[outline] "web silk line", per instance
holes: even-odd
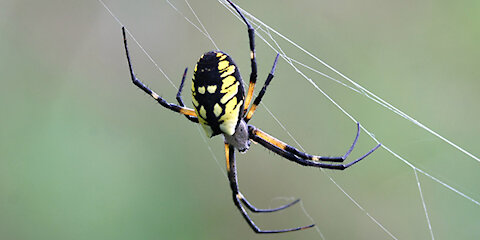
[[[168,0],[165,1],[178,13],[183,17],[185,18],[187,22],[188,22],[193,26],[206,37],[209,38],[209,36],[201,29],[197,26],[187,17],[180,11]]]
[[[211,147],[209,143],[208,145],[207,139],[203,131],[201,126],[198,124],[196,124],[197,129],[199,133],[199,134],[203,140],[206,144],[208,149],[215,161],[220,170],[227,179],[228,179],[227,172],[226,174],[226,169],[222,167]]]
[[[185,18],[187,22],[194,26],[197,30],[210,40],[217,50],[219,50],[218,46],[215,43],[213,39],[209,34],[207,30],[198,17],[188,2],[188,0],[184,0],[190,9],[197,19],[197,20],[202,27],[203,31],[194,23],[179,10],[168,0],[166,0],[174,10],[178,12],[179,14]],[[207,145],[218,166],[220,166],[220,165],[212,150],[205,137],[201,134],[202,138]],[[308,213],[302,202],[300,202],[300,206],[305,215],[313,222],[315,222],[313,218]],[[319,235],[321,239],[325,240],[325,238],[318,226],[318,225],[314,227]],[[279,124],[283,126],[279,120],[268,110],[270,114]],[[289,131],[284,128],[287,133],[293,138]],[[225,170],[221,169],[224,175],[226,176]],[[295,139],[293,140],[298,143]],[[198,128],[200,130],[201,130],[199,126]],[[337,185],[339,188],[341,187]]]
[[[281,200],[286,203],[294,201],[298,199],[294,197],[276,197],[272,199],[271,198],[271,202],[278,200]],[[303,201],[300,200],[298,204],[300,205],[300,207],[308,218],[309,218],[311,222],[315,222],[315,221],[307,211],[304,206]],[[317,232],[322,240],[323,240],[327,239],[325,237],[316,224],[315,227],[314,227]],[[269,208],[272,208],[272,205],[270,204]]]
[[[211,41],[214,46],[218,49],[218,48],[214,41],[208,33],[206,29],[201,22],[191,7],[187,0],[185,0],[187,4],[201,25],[205,32],[203,31],[189,19],[170,2],[166,0],[168,4],[182,16],[201,33]],[[134,41],[137,45],[144,53],[156,67],[167,79],[172,85],[177,91],[178,89],[165,73],[147,52],[142,46],[134,37],[126,27],[125,29],[127,33]],[[209,151],[223,175],[227,177],[225,170],[221,166],[211,147],[206,138],[203,134],[201,129],[199,125],[196,126],[202,139],[205,143]],[[97,0],[107,11],[115,20],[120,26],[124,27],[123,23],[119,19],[102,0]],[[313,218],[309,215],[307,211],[302,202],[299,202],[300,206],[302,210],[307,217],[314,222]],[[318,226],[315,226],[315,228],[320,237],[324,240],[325,238],[321,232]]]
[[[478,162],[480,162],[480,158],[476,156],[449,140],[439,134],[418,121],[411,117],[407,114],[400,110],[381,98],[369,91],[365,88],[351,79],[334,68],[325,62],[303,48],[285,36],[281,34],[274,29],[264,23],[254,16],[237,5],[237,6],[245,15],[250,17],[254,21],[258,22],[258,25],[264,26],[267,30],[272,32],[303,52],[314,59],[349,82],[359,89],[365,96],[372,100],[376,99],[377,101],[382,103],[386,106],[388,106],[388,109],[392,111],[398,115],[406,119],[435,136]],[[223,0],[216,0],[228,8]]]
[[[320,171],[325,174],[330,181],[351,201],[366,215],[385,232],[393,239],[397,239],[393,234],[376,219],[361,205],[337,183],[331,175],[326,171],[322,168],[320,168]],[[280,126],[289,136],[301,149],[301,150],[305,152],[306,150],[278,119],[278,118],[274,116],[272,112],[262,103],[261,104]],[[325,93],[321,90],[320,90],[324,95]],[[265,41],[263,37],[259,37],[261,38]],[[259,36],[261,36],[260,33]]]
[[[426,130],[463,152],[470,156],[478,161],[476,157],[444,138],[438,134],[394,107],[382,99],[378,97],[354,82],[328,65],[285,37],[258,20],[250,14],[242,9],[243,12],[260,23],[258,28],[265,32],[261,27],[262,25],[266,27],[267,31],[271,30],[278,35],[326,66],[341,76],[354,84],[359,90],[347,85],[342,82],[331,77],[292,58],[283,53],[282,57],[298,72],[327,97],[348,116],[355,121],[353,117],[351,116],[339,106],[320,89],[316,85],[311,79],[307,77],[293,65],[293,62],[302,66],[340,84],[356,92],[364,95],[376,102]],[[454,192],[480,206],[479,202],[448,185],[427,173],[417,168],[384,145],[385,149],[414,169],[420,194],[429,226],[432,238],[433,240],[433,234],[427,212],[425,203],[418,178],[417,171],[421,173]],[[177,88],[168,77],[127,29],[127,32],[157,68],[169,81],[176,90]],[[196,28],[210,40],[216,48],[216,45],[204,27],[193,10],[187,2],[189,7],[206,32],[204,32],[185,16],[183,17]],[[98,0],[116,21],[122,26],[124,25],[119,20],[101,0]],[[220,166],[213,152],[205,139],[203,138],[217,163]],[[368,133],[374,140],[378,142],[373,135],[362,126],[362,129]],[[167,0],[167,1],[177,12],[182,13]],[[287,131],[290,137],[300,146],[290,133]],[[269,32],[266,32],[272,40],[274,40],[272,36]],[[272,49],[276,49],[269,44]],[[269,43],[262,38],[267,44]],[[271,111],[270,114],[274,117]],[[344,192],[349,198],[349,195]],[[377,220],[373,219],[378,224]],[[370,216],[367,211],[366,214]],[[276,121],[281,124],[277,119]],[[283,127],[285,131],[287,129]],[[394,236],[389,233],[392,237]]]
[[[299,74],[306,79],[315,86],[315,88],[319,91],[330,101],[354,122],[358,121],[352,116],[338,104],[325,92],[314,83],[312,79],[308,77],[293,64],[291,58],[286,55],[271,35],[267,30],[267,33],[271,39],[275,44],[281,53],[282,57],[285,55],[284,58],[295,70]],[[398,239],[378,221],[349,194],[335,181],[331,175],[327,173],[324,169],[319,169],[324,173],[325,173],[331,182],[340,190],[366,215],[384,231],[394,239]],[[278,119],[274,117],[275,121],[280,124],[285,131],[287,131],[288,135],[296,142],[301,149],[305,152],[305,149],[298,142],[278,120]],[[372,134],[361,125],[360,127],[369,135],[372,137],[377,144],[380,143]],[[429,229],[432,230],[428,216],[426,212],[426,206],[424,208],[426,217],[429,225]],[[419,190],[422,203],[425,206],[425,204],[422,192],[420,188]],[[276,49],[266,41],[264,37],[259,37],[263,40],[274,50]],[[421,183],[417,182],[419,188]],[[267,110],[271,115],[272,113],[268,109]],[[431,232],[432,237],[434,232]],[[262,36],[259,33],[258,36]]]
[[[171,84],[177,91],[178,89],[171,79],[169,78],[163,70],[163,69],[159,67],[159,66],[154,60],[142,46],[131,33],[128,28],[125,28],[125,29],[127,33],[131,38],[144,53],[148,58],[156,67],[162,74]],[[115,20],[119,25],[123,27],[124,26],[122,22],[119,19],[108,7],[102,0],[97,0],[108,12]]]
[[[386,233],[393,239],[397,239],[393,234],[376,219],[364,208],[349,194],[335,181],[331,175],[327,173],[324,169],[320,168],[320,171],[327,175],[330,181],[350,200],[367,216],[376,224]],[[289,136],[301,149],[301,150],[305,152],[304,148],[272,112],[267,108],[265,104],[261,103],[262,106],[266,109],[269,114],[277,123]],[[278,44],[273,40],[279,49],[277,50],[257,31],[256,31],[256,35],[261,38],[264,42],[277,52],[281,53],[280,55],[295,68],[297,72],[301,74],[306,78],[309,78],[300,71],[294,66],[286,55]],[[339,108],[348,116],[354,120],[352,116],[342,108],[322,90],[317,86],[316,88]],[[238,19],[243,22],[243,21],[233,10],[220,0],[218,1],[222,4]],[[249,22],[257,26],[256,30],[259,30],[259,29],[265,32],[261,27],[254,22]],[[322,233],[318,230],[321,237],[324,238]],[[268,32],[267,34],[273,39],[273,38]],[[242,8],[241,11],[245,12]]]
[[[166,0],[167,3],[188,22],[193,26],[201,33],[210,40],[213,45],[218,49],[217,45],[216,44],[211,36],[208,32],[204,25],[202,23],[198,16],[193,9],[189,3],[188,0],[185,0],[185,1],[193,15],[194,15],[200,25],[201,25],[202,29],[201,29],[187,17],[177,8],[168,0]],[[209,151],[216,163],[220,170],[227,179],[228,177],[226,171],[221,165],[218,159],[213,151],[204,134],[201,129],[200,125],[197,125],[197,129],[199,132],[199,134],[204,142],[206,144]]]
[[[197,20],[200,25],[201,25],[202,29],[201,29],[187,17],[177,8],[168,0],[166,0],[167,3],[188,22],[193,26],[201,33],[210,40],[217,50],[219,50],[218,46],[216,44],[211,36],[203,24],[200,20],[198,16],[193,9],[189,3],[188,0],[185,0],[186,3],[190,10]]]
[[[421,197],[422,203],[424,210],[425,216],[426,214],[427,224],[428,226],[430,231],[431,239],[434,240],[434,236],[430,221],[428,214],[427,208],[425,202],[423,195],[422,190],[418,176],[417,172],[418,171],[414,169],[415,176],[417,183],[419,192]]]
[[[126,32],[147,57],[162,74],[171,84],[177,91],[178,89],[177,87],[173,82],[166,74],[163,70],[148,53],[142,45],[135,38],[131,32],[125,27]],[[199,132],[200,136],[207,146],[207,147],[213,158],[223,174],[227,177],[225,170],[222,168],[220,163],[214,153],[211,147],[204,136],[204,135],[201,131],[201,129],[197,125]],[[102,0],[97,0],[104,8],[114,19],[121,27],[124,27],[124,25],[119,19]],[[199,28],[194,24],[189,19],[184,16],[187,21],[188,21],[193,25],[203,34],[208,38],[209,38],[215,46],[214,40],[210,38],[207,33],[202,32],[200,28]],[[173,8],[183,16],[168,0],[167,1],[172,7]]]
[[[361,205],[349,194],[337,183],[329,173],[322,168],[320,168],[320,171],[327,176],[328,179],[355,205],[365,214],[376,224],[393,239],[397,239],[392,233],[377,220]],[[272,112],[267,108],[267,106],[262,103],[260,104],[266,109],[269,114],[289,136],[301,149],[301,150],[305,152],[305,150],[303,147],[297,140],[278,119],[278,118],[274,116]],[[324,235],[320,233],[322,237]]]
[[[345,191],[325,170],[321,169],[322,172],[326,174],[331,182],[345,195],[362,211],[376,224],[384,231],[394,239],[398,239],[389,231],[377,220],[369,213],[350,195]],[[338,80],[331,77],[301,63],[295,60],[290,58],[282,51],[281,52],[283,53],[282,57],[288,62],[289,60],[291,65],[292,60],[312,70],[317,72],[325,77],[337,82],[338,83],[350,88],[352,90],[358,92],[358,90],[354,89]],[[210,39],[215,46],[213,39],[208,35],[204,26],[202,24],[203,31],[197,26],[172,4],[167,0],[166,0],[173,8],[191,24],[205,36]],[[266,108],[268,112],[282,128],[304,152],[305,150],[303,147],[284,126],[272,112],[262,103],[262,105]],[[325,239],[324,236],[316,225],[316,230],[322,239]],[[257,35],[264,41],[268,44],[268,43],[257,31]],[[307,212],[304,208],[302,208],[305,213],[308,217],[313,219]],[[239,16],[235,15],[233,11],[227,7],[228,10],[232,12],[235,16],[241,20]],[[189,4],[189,7],[193,13],[193,10]],[[349,117],[350,115],[346,111],[345,112]],[[276,44],[279,49],[281,49],[279,45]],[[259,30],[261,27],[259,24],[258,26]],[[272,38],[271,34],[267,34]],[[297,68],[296,71],[300,72]],[[271,45],[270,47],[274,49]],[[324,95],[329,96],[324,93]]]
[[[445,138],[393,106],[384,100],[367,90],[327,64],[292,41],[279,33],[256,18],[252,15],[242,9],[241,10],[244,14],[255,20],[254,24],[259,26],[258,28],[271,37],[271,39],[275,42],[269,31],[271,31],[319,62],[356,86],[359,90],[353,88],[344,84],[343,85],[358,93],[360,93],[375,102],[397,114],[444,141],[473,159],[478,161],[477,157]],[[477,205],[480,205],[479,201],[478,201],[456,189],[435,177],[418,168],[393,151],[385,145],[382,145],[383,148],[412,168],[415,172],[419,172],[457,194]],[[356,120],[351,116],[327,95],[309,78],[295,67],[292,63],[292,58],[286,56],[282,56],[292,67],[326,97],[345,114],[354,121]],[[434,239],[428,214],[425,206],[424,209],[427,219],[432,239]],[[379,142],[371,132],[367,131],[362,125],[362,129],[373,139],[378,143]],[[418,181],[417,182],[422,203],[425,204],[422,191]],[[274,47],[266,40],[262,38],[266,44],[270,46],[275,51],[282,52],[280,48],[278,50]],[[304,66],[313,71],[313,68],[312,68],[295,60],[293,62]],[[327,78],[336,82],[339,83],[336,79],[328,76]],[[314,72],[320,73],[323,76],[327,75],[315,70]],[[228,8],[225,3],[224,3],[219,0],[224,6]],[[262,26],[266,28],[268,30],[263,30]],[[229,9],[234,15],[236,14]]]
[[[357,122],[353,116],[352,116],[327,94],[316,84],[314,83],[312,79],[308,77],[293,64],[289,57],[283,57],[295,70],[298,73],[307,80],[320,92],[331,102],[340,110],[352,120],[352,121]],[[333,183],[360,209],[374,222],[393,238],[396,239],[396,237],[389,231],[379,222],[372,216],[340,186],[339,186],[329,174],[327,174],[329,179]],[[260,29],[269,36],[276,46],[276,48],[271,45],[260,33],[256,33],[264,42],[274,50],[281,53],[282,56],[286,56],[285,52],[282,49],[279,44],[275,40],[271,34],[268,27],[266,31],[261,28],[260,23],[258,29]],[[419,189],[420,198],[424,207],[425,215],[427,219],[428,227],[433,240],[433,233],[428,214],[426,210],[426,205],[424,200],[423,193],[420,187],[420,183],[417,177],[417,185]],[[380,142],[367,130],[362,126],[360,127],[378,143]],[[299,145],[303,151],[305,151],[301,145]],[[326,172],[322,169],[321,169],[324,173]],[[293,137],[290,133],[289,136]],[[298,145],[298,141],[294,140],[296,141]],[[410,163],[409,165],[413,167]],[[415,167],[414,169],[416,174]]]
[[[265,24],[247,12],[241,9],[242,12],[259,23],[254,22],[253,25],[257,25],[257,28],[266,33],[275,44],[277,48],[273,47],[265,38],[261,37],[261,34],[257,32],[257,35],[276,52],[281,52],[282,57],[303,77],[308,81],[330,101],[353,121],[357,121],[341,107],[309,78],[295,66],[293,65],[292,60],[296,63],[301,65],[309,69],[354,91],[363,94],[373,101],[403,117],[438,137],[462,152],[475,159],[477,158],[438,134],[401,111],[382,99],[373,94],[356,83],[354,85],[361,90],[355,89],[335,79],[293,59],[287,56],[282,50],[271,34],[270,30],[301,50],[305,52],[330,69],[351,82],[354,82],[342,74],[308,52],[293,42]],[[405,159],[400,156],[385,145],[381,146],[394,156],[402,161],[413,169],[415,173],[419,172],[430,178],[450,190],[470,201],[477,205],[480,205],[478,201],[454,188],[440,180],[434,177],[422,170],[416,167]],[[433,232],[420,184],[418,177],[416,179],[419,192],[428,226],[432,240],[434,238]],[[362,126],[362,129],[374,140],[378,143],[379,142],[372,133],[371,133]],[[234,14],[233,10],[229,9],[226,4],[219,0],[222,4]],[[261,27],[263,26],[267,29],[265,30]]]
[[[214,46],[215,46],[216,50],[219,50],[218,46],[215,43],[213,39],[209,33],[208,32],[204,25],[202,23],[197,15],[189,3],[188,0],[185,0],[186,3],[191,11],[194,15],[198,22],[201,26],[205,32],[207,36]]]
[[[214,46],[217,46],[213,40],[210,36],[205,28],[196,15],[193,10],[190,6],[186,0],[186,2],[193,13],[202,26],[205,31],[203,31],[197,26],[189,19],[183,14],[172,4],[167,0],[171,7],[175,10],[181,15],[200,32],[207,37],[211,41]],[[367,214],[370,218],[393,238],[397,239],[387,230],[362,207],[342,188],[329,176],[330,180],[351,200],[355,203],[355,205]],[[128,34],[147,56],[150,60],[157,68],[167,79],[171,83],[174,88],[178,90],[178,89],[170,79],[142,46],[133,36],[127,28],[126,30]],[[209,150],[217,165],[221,170],[221,171],[225,176],[225,173],[214,153],[204,136],[202,134],[201,129],[199,129],[199,133],[206,144]],[[109,13],[118,23],[120,26],[124,26],[122,22],[118,19],[102,0],[98,0]],[[284,129],[296,143],[300,146],[298,142],[293,136],[273,114],[268,110],[270,114]],[[308,213],[302,203],[301,208],[308,218],[313,219]],[[324,235],[321,232],[317,225],[316,228],[317,232],[321,238],[321,239],[325,239]]]

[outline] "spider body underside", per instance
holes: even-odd
[[[141,82],[134,73],[128,48],[125,27],[122,28],[125,49],[132,82],[164,107],[185,116],[190,121],[201,124],[207,136],[212,137],[223,133],[225,144],[226,166],[234,203],[250,227],[257,233],[277,233],[295,231],[310,228],[315,224],[287,229],[271,230],[262,230],[255,224],[246,211],[245,207],[252,212],[261,213],[278,211],[289,207],[297,203],[299,199],[280,207],[272,209],[258,209],[249,202],[239,190],[236,167],[235,154],[235,149],[241,152],[247,151],[250,145],[251,140],[258,143],[264,147],[281,156],[300,165],[339,170],[343,170],[353,165],[366,157],[378,148],[380,144],[375,147],[359,158],[347,164],[341,164],[349,155],[353,149],[358,139],[360,131],[360,126],[357,122],[357,133],[352,145],[342,157],[329,157],[312,155],[302,152],[248,123],[265,93],[267,88],[274,76],[275,69],[279,55],[277,54],[271,71],[266,80],[264,85],[251,105],[253,93],[257,78],[257,67],[255,55],[254,39],[255,35],[254,30],[242,13],[230,0],[226,0],[235,10],[243,20],[248,29],[251,63],[250,83],[246,95],[243,85],[243,81],[236,65],[230,56],[221,51],[211,51],[204,54],[195,65],[192,81],[192,101],[194,109],[185,107],[181,95],[187,72],[186,68],[176,97],[178,105],[168,102]]]

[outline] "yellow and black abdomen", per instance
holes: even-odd
[[[223,133],[229,135],[233,135],[237,126],[242,118],[244,101],[244,89],[242,80],[237,67],[233,61],[227,54],[220,51],[212,51],[204,54],[199,60],[194,70],[194,75],[192,81],[192,100],[199,122],[203,127],[208,137],[211,137]]]

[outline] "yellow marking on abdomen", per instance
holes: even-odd
[[[213,131],[209,125],[208,124],[206,120],[206,112],[203,106],[202,105],[200,109],[198,112],[197,108],[195,109],[198,119],[199,122],[202,126],[205,132],[208,137],[212,137],[213,133]]]
[[[225,61],[220,61],[218,64],[218,70],[220,70],[220,71],[224,69],[230,65],[228,61],[224,60]]]
[[[227,67],[221,75],[220,77],[223,78],[229,75],[230,75],[235,72],[235,66],[233,65],[231,65]]]
[[[213,109],[215,116],[219,117],[221,115],[222,111],[222,109],[218,103],[217,102],[214,106],[214,109]]]
[[[225,78],[222,81],[222,86],[221,93],[223,93],[227,92],[228,90],[226,91],[227,87],[231,86],[236,80],[237,79],[233,76],[229,76]]]
[[[225,107],[225,111],[224,115],[219,119],[224,121],[223,122],[219,127],[225,134],[232,135],[235,133],[236,123],[237,125],[239,114],[239,106],[241,106],[244,100],[239,100],[241,101],[237,103],[237,99],[238,98],[234,97],[227,103]]]
[[[212,94],[216,91],[217,87],[216,85],[211,85],[207,87],[207,91]]]
[[[205,92],[205,88],[203,85],[202,87],[198,87],[198,91],[200,94],[204,94]]]
[[[238,80],[235,84],[230,87],[225,90],[227,90],[225,94],[220,100],[221,103],[224,104],[228,101],[238,93],[238,89],[239,83]]]
[[[196,108],[197,106],[198,108],[199,104],[195,97],[192,97],[192,102]]]
[[[207,119],[206,115],[206,111],[204,107],[205,106],[201,106],[199,111],[200,117],[206,120]]]
[[[227,56],[228,55],[222,55],[219,59],[220,61],[224,60]],[[217,55],[217,57],[218,57],[218,56]]]

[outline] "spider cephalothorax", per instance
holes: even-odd
[[[380,144],[375,147],[359,158],[347,164],[341,164],[349,155],[353,149],[358,139],[360,131],[360,126],[357,122],[357,133],[352,145],[342,157],[329,157],[312,155],[302,152],[248,123],[265,93],[268,85],[274,76],[275,69],[279,55],[277,54],[272,68],[263,87],[251,105],[250,104],[252,99],[257,77],[257,69],[254,44],[254,30],[242,13],[231,1],[227,0],[240,16],[248,28],[251,63],[251,70],[249,87],[246,95],[241,77],[237,67],[233,61],[226,53],[219,51],[211,51],[204,54],[199,60],[194,69],[194,74],[192,80],[192,100],[195,110],[185,107],[181,95],[182,90],[187,72],[186,68],[177,94],[178,105],[168,102],[150,89],[137,78],[134,73],[128,49],[125,28],[122,28],[125,48],[131,77],[134,84],[152,97],[162,106],[176,112],[183,114],[186,118],[195,123],[200,123],[209,137],[223,134],[225,141],[226,166],[234,203],[251,228],[258,233],[276,233],[294,231],[310,228],[315,224],[295,228],[275,230],[262,230],[250,219],[245,207],[254,212],[272,212],[284,209],[298,202],[299,200],[274,209],[258,209],[249,202],[239,190],[237,178],[235,156],[235,149],[241,152],[248,150],[251,140],[289,160],[305,166],[341,170],[348,168],[366,157],[378,148]]]

